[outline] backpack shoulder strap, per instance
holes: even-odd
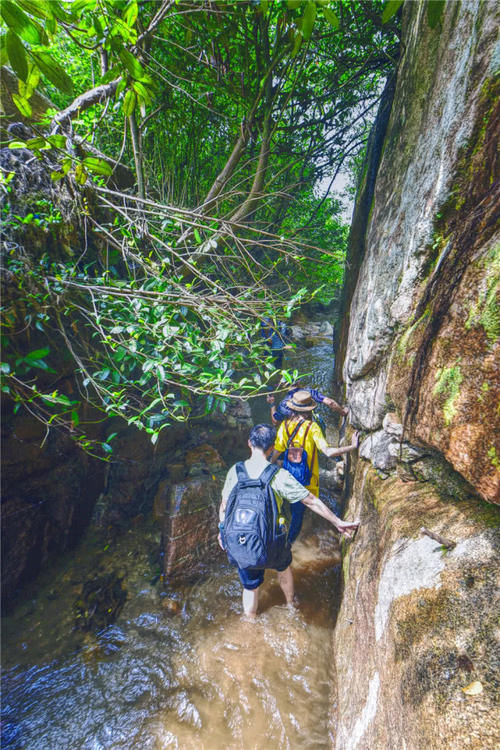
[[[286,422],[285,421],[285,426],[287,434],[288,439],[287,444],[287,448],[289,448],[293,441],[293,439],[299,430],[304,421],[303,419],[300,419],[297,425],[293,431],[291,435],[290,434],[288,430],[288,426]]]
[[[249,479],[248,474],[244,465],[244,462],[238,462],[236,465],[237,480],[240,482],[245,481]]]
[[[276,464],[271,464],[266,467],[260,476],[260,480],[263,485],[269,485],[275,475],[279,469],[279,466]]]

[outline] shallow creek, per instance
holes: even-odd
[[[148,520],[121,537],[108,550],[112,568],[123,571],[129,596],[116,622],[96,636],[74,631],[73,605],[82,581],[91,575],[100,540],[89,532],[76,550],[37,580],[14,612],[3,620],[3,706],[2,747],[6,750],[162,750],[166,748],[208,750],[224,748],[238,750],[329,748],[333,742],[333,730],[329,723],[334,693],[331,653],[331,642],[338,596],[339,562],[337,536],[323,520],[310,519],[294,548],[294,571],[299,608],[287,609],[273,572],[266,573],[256,624],[241,618],[241,589],[237,576],[221,554],[195,585],[170,591],[156,580],[158,531]],[[298,356],[297,366],[315,371],[314,384],[328,391],[331,372],[331,343],[325,342]],[[255,410],[255,419],[268,415],[264,400]]]

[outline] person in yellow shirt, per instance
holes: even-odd
[[[308,390],[298,390],[292,395],[287,404],[293,414],[282,422],[279,428],[271,459],[271,464],[275,462],[281,454],[291,447],[303,447],[307,454],[307,466],[309,470],[310,478],[304,485],[312,495],[319,496],[319,473],[318,450],[328,457],[341,455],[357,449],[358,445],[358,432],[354,433],[352,445],[336,448],[328,444],[322,433],[320,426],[312,420],[312,412],[317,404]],[[291,506],[292,517],[288,539],[291,545],[295,540],[301,529],[305,507],[302,503],[297,503]]]

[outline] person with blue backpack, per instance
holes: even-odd
[[[328,457],[335,457],[356,450],[358,446],[358,432],[354,433],[352,444],[337,448],[329,446],[319,424],[313,420],[312,413],[318,403],[309,390],[296,390],[286,403],[290,411],[290,416],[281,421],[271,460],[273,464],[283,452],[284,454],[283,468],[287,469],[292,475],[314,495],[319,495],[319,471],[318,452],[320,451]],[[292,518],[289,534],[289,540],[292,545],[301,530],[305,508],[303,504],[291,507]]]
[[[259,424],[252,428],[248,441],[251,454],[250,458],[231,467],[225,480],[219,512],[219,545],[226,551],[230,563],[236,566],[243,589],[242,601],[245,615],[255,619],[258,605],[258,589],[263,582],[265,569],[277,570],[279,583],[288,605],[294,604],[294,586],[291,568],[292,554],[288,534],[290,518],[289,506],[304,505],[331,523],[339,532],[350,539],[360,523],[342,521],[317,497],[312,494],[288,472],[269,462],[268,458],[273,449],[276,431],[270,424]]]

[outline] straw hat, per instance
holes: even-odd
[[[293,410],[293,411],[302,412],[310,411],[317,407],[317,403],[313,399],[309,391],[305,390],[297,390],[293,395],[287,404],[289,408]]]

